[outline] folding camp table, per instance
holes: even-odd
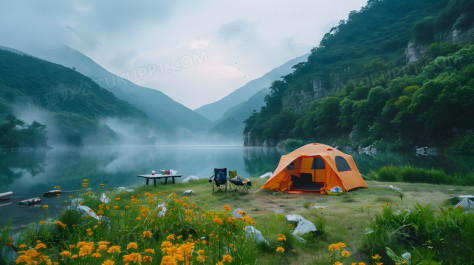
[[[156,188],[156,179],[165,179],[164,185],[165,184],[167,184],[168,178],[172,178],[173,185],[175,182],[175,178],[178,178],[183,176],[181,175],[168,175],[154,174],[156,175],[149,174],[145,174],[143,175],[139,175],[136,177],[138,177],[146,178],[146,185],[148,185],[150,179],[153,179],[154,185]]]

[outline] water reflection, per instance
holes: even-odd
[[[377,171],[382,167],[392,165],[396,166],[409,165],[415,167],[429,169],[433,168],[435,169],[439,169],[451,174],[456,173],[468,173],[473,171],[472,165],[474,161],[474,157],[451,157],[447,158],[440,155],[438,156],[428,156],[405,153],[379,152],[375,153],[362,153],[351,151],[346,152],[353,156],[359,170],[363,175],[373,171]]]
[[[282,154],[275,148],[261,148],[253,147],[244,149],[243,155],[245,166],[245,170],[250,176],[254,177],[259,176],[267,172],[272,172],[276,168],[278,164]]]
[[[34,152],[6,154],[0,155],[0,187],[5,186],[11,185],[15,180],[26,174],[35,175],[44,172],[45,152],[43,151]]]

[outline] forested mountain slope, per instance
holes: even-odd
[[[369,2],[360,12],[351,12],[347,21],[342,21],[321,39],[320,45],[312,50],[307,62],[299,64],[294,72],[285,76],[282,81],[274,81],[264,107],[246,120],[244,140],[246,145],[273,145],[282,140],[290,138],[332,143],[342,143],[356,147],[372,146],[382,148],[412,148],[416,145],[444,145],[457,137],[468,137],[474,125],[472,114],[474,110],[473,65],[473,47],[469,43],[473,37],[474,1],[454,0],[429,1],[424,0],[382,0]]]
[[[118,120],[132,120],[137,124],[144,123],[147,119],[145,115],[128,103],[117,98],[110,92],[99,86],[89,78],[69,68],[42,60],[34,57],[0,49],[0,124],[4,123],[11,123],[13,128],[18,124],[15,117],[8,114],[17,111],[25,115],[34,115],[40,112],[47,113],[49,123],[54,125],[58,139],[50,139],[48,140],[60,141],[67,144],[82,145],[84,137],[94,134],[101,134],[107,138],[113,138],[116,133],[105,125],[101,125],[99,121],[106,118],[114,118]],[[38,125],[42,132],[45,128]],[[51,130],[54,128],[46,128],[46,130]]]

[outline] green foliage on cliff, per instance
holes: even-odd
[[[359,12],[351,12],[347,21],[343,21],[326,34],[318,47],[313,49],[307,62],[296,65],[294,72],[273,83],[270,94],[266,98],[266,106],[246,120],[245,131],[249,145],[265,142],[274,143],[287,138],[319,141],[350,137],[355,144],[363,147],[374,144],[380,148],[399,148],[436,143],[445,144],[456,136],[462,136],[465,131],[473,129],[474,93],[472,78],[474,71],[474,45],[462,45],[447,43],[440,45],[433,43],[424,57],[415,63],[406,64],[405,51],[409,41],[428,44],[434,40],[434,33],[452,26],[459,29],[466,29],[465,23],[473,23],[466,17],[470,14],[473,1],[446,0],[433,2],[424,0],[414,1],[372,0]],[[303,112],[295,113],[288,109],[288,101],[295,95],[314,92],[317,86],[336,91],[304,108]],[[283,114],[286,119],[282,127],[276,129],[274,121]]]

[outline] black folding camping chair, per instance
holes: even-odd
[[[209,182],[213,183],[212,184],[212,191],[213,193],[218,190],[225,190],[226,193],[227,191],[227,169],[225,168],[215,168],[214,171],[214,175],[209,178]]]

